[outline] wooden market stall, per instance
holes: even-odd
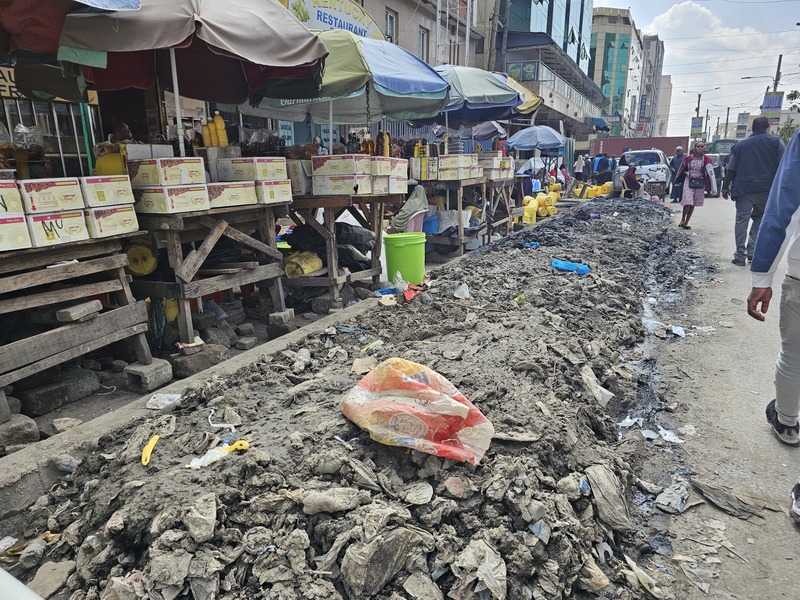
[[[454,192],[457,215],[457,237],[449,237],[438,235],[431,235],[427,237],[427,242],[435,244],[457,247],[456,256],[462,256],[468,242],[479,237],[480,232],[476,232],[468,236],[466,235],[463,220],[461,216],[464,209],[464,199],[465,191],[469,190],[479,194],[479,204],[483,202],[486,197],[487,181],[485,177],[476,177],[457,180],[428,180],[419,182],[425,187],[430,198],[435,191]]]

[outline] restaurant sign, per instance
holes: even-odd
[[[349,0],[279,0],[308,30],[322,30],[343,29],[361,37],[366,37],[383,40],[385,36],[372,17],[358,4]]]

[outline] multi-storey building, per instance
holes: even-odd
[[[670,75],[663,75],[660,77],[658,101],[653,132],[653,136],[659,137],[663,137],[667,135],[667,131],[669,124],[669,116],[671,108],[672,84]]]
[[[642,34],[636,27],[629,9],[607,8],[594,8],[590,48],[589,73],[610,102],[603,117],[610,122],[612,136],[634,137],[637,133],[640,102],[642,94],[646,93],[644,61],[644,50]]]
[[[663,68],[664,54],[664,44],[657,35],[645,35],[643,39],[644,46],[643,71],[643,87],[639,103],[639,111],[637,125],[637,133],[641,130],[641,134],[645,137],[652,137],[656,135],[656,130],[660,92],[660,86]]]

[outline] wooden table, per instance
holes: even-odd
[[[326,245],[327,273],[284,280],[287,286],[296,287],[329,287],[334,304],[339,302],[339,285],[372,278],[374,284],[381,282],[382,221],[383,203],[402,203],[405,199],[405,194],[372,194],[370,195],[316,196],[295,196],[289,208],[290,217],[297,225],[308,224],[323,237]],[[375,246],[371,253],[371,267],[358,272],[340,275],[338,271],[338,256],[335,226],[336,219],[346,211],[352,215],[360,225],[372,231],[375,236]],[[323,223],[318,222],[315,212],[319,209],[323,210]]]
[[[271,297],[276,313],[286,311],[281,280],[283,273],[283,255],[277,250],[275,224],[275,207],[287,206],[288,202],[239,206],[176,214],[138,214],[139,223],[154,235],[157,247],[166,248],[170,266],[175,276],[172,282],[135,280],[131,286],[137,297],[151,296],[177,299],[179,307],[178,324],[181,342],[189,343],[194,339],[190,300],[244,285],[268,280]],[[216,243],[223,236],[255,251],[259,260],[228,265],[221,268],[201,271],[201,267]],[[184,257],[182,245],[191,242],[202,242]],[[260,240],[248,234],[258,231]],[[195,279],[199,275],[208,277],[201,279]]]
[[[485,202],[487,197],[486,190],[486,177],[458,180],[424,180],[419,182],[425,187],[426,191],[430,197],[435,190],[455,191],[458,217],[458,233],[457,238],[452,238],[441,236],[427,236],[426,242],[445,245],[454,245],[458,247],[456,254],[458,256],[463,255],[466,243],[471,240],[477,238],[476,234],[467,239],[464,233],[464,228],[461,216],[463,208],[463,202],[464,190],[468,188],[480,188],[481,200],[481,205]]]
[[[512,218],[522,216],[524,209],[515,207],[512,195],[515,183],[515,178],[507,178],[509,179],[488,180],[487,184],[488,190],[488,198],[489,208],[486,216],[487,226],[487,242],[491,243],[495,228],[506,225],[506,233],[508,230],[509,224]],[[496,211],[502,203],[506,211],[506,216],[498,219],[495,218]]]
[[[145,336],[148,327],[146,304],[134,300],[125,268],[129,262],[122,248],[122,241],[142,234],[136,233],[46,247],[0,253],[0,314],[19,313],[21,319],[25,310],[70,303],[75,304],[90,296],[111,293],[116,303],[114,307],[82,322],[64,323],[57,327],[29,337],[0,346],[0,388],[6,385],[120,340],[131,338],[138,362],[147,366],[153,362]],[[49,268],[58,262],[78,260]]]

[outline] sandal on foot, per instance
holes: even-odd
[[[691,230],[691,227],[689,225],[685,225],[682,227],[686,230]]]

